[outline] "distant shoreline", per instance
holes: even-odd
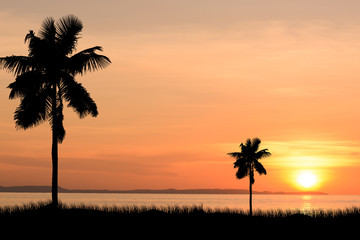
[[[157,190],[153,189],[146,189],[124,190],[106,190],[84,189],[68,189],[59,187],[59,193],[120,193],[127,194],[125,193],[146,194],[248,194],[249,191],[245,189],[161,189]],[[0,192],[4,192],[33,193],[42,193],[51,192],[51,186],[10,186],[8,187],[0,186]],[[296,192],[285,192],[281,191],[277,192],[265,191],[253,191],[253,194],[260,194],[293,195],[328,195],[328,193],[312,191]]]

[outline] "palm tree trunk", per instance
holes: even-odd
[[[253,171],[250,171],[250,175],[249,177],[250,181],[248,182],[250,182],[249,187],[249,215],[252,216],[252,181],[251,181],[253,177],[252,174],[253,176]]]
[[[52,110],[53,119],[52,138],[52,205],[55,207],[59,206],[58,205],[58,138],[56,130],[57,129],[56,127],[57,123],[55,115],[56,115],[56,86],[54,83],[53,89]]]
[[[58,146],[56,133],[53,129],[52,146],[52,204],[56,207],[58,204]]]

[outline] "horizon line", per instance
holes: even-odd
[[[70,189],[59,186],[58,189],[59,193],[124,193],[163,194],[248,194],[250,190],[246,189],[218,188],[202,188],[180,189],[171,188],[161,189],[142,189],[120,190],[98,189]],[[51,192],[51,186],[42,185],[20,185],[18,186],[0,186],[0,192],[45,192]],[[278,191],[253,191],[253,194],[269,194],[282,195],[280,194],[289,195],[329,195],[329,193],[317,191],[296,191],[292,192]],[[339,195],[337,194],[331,194],[334,195]]]

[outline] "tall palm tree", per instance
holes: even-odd
[[[65,135],[65,130],[63,124],[63,100],[68,103],[67,107],[72,107],[77,114],[81,118],[90,115],[95,118],[98,114],[97,106],[83,85],[74,80],[76,75],[105,68],[111,63],[110,59],[105,56],[97,54],[96,51],[103,51],[99,45],[74,54],[83,26],[82,22],[75,15],[68,15],[56,21],[52,18],[46,18],[43,22],[37,36],[31,29],[25,38],[25,43],[28,43],[29,56],[10,56],[0,58],[0,67],[13,73],[16,79],[7,87],[11,89],[9,99],[20,98],[20,105],[15,109],[14,118],[17,128],[25,130],[36,126],[45,121],[49,121],[52,131],[52,202],[54,206],[58,206],[58,144],[63,142]]]
[[[249,176],[249,206],[250,216],[252,216],[252,186],[255,182],[254,175],[254,170],[260,174],[267,174],[267,173],[263,165],[259,161],[260,159],[271,156],[271,154],[267,149],[259,150],[259,148],[261,141],[259,138],[255,138],[251,139],[247,139],[244,145],[242,142],[239,147],[241,148],[241,152],[236,152],[228,153],[230,156],[235,158],[236,160],[234,163],[234,168],[238,168],[235,176],[239,179]]]

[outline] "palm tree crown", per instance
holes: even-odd
[[[57,140],[60,144],[65,136],[65,130],[63,126],[63,100],[68,101],[68,107],[72,107],[81,119],[89,114],[95,118],[98,114],[97,106],[85,88],[79,83],[75,81],[75,75],[104,68],[111,63],[110,59],[105,56],[96,54],[95,51],[103,51],[100,46],[93,47],[72,55],[75,49],[83,27],[82,22],[76,17],[72,15],[68,15],[55,22],[53,18],[49,18],[45,19],[37,37],[32,30],[26,36],[24,41],[28,43],[29,51],[28,56],[12,56],[0,58],[0,67],[4,68],[13,73],[16,77],[15,81],[8,86],[11,90],[9,99],[20,98],[21,102],[14,115],[16,126],[21,129],[25,129],[33,127],[47,120],[49,121],[53,131],[57,132]]]
[[[74,54],[83,26],[81,21],[77,17],[72,15],[68,15],[56,21],[52,18],[45,19],[37,35],[31,29],[25,38],[25,43],[28,43],[29,52],[27,56],[10,56],[0,58],[0,68],[6,69],[14,74],[16,80],[8,86],[11,89],[9,99],[20,98],[20,104],[16,109],[14,115],[16,127],[24,130],[36,126],[45,121],[49,121],[52,129],[52,162],[53,166],[52,183],[52,197],[53,203],[56,207],[58,203],[58,144],[63,142],[65,135],[65,130],[63,124],[63,101],[67,101],[67,106],[73,108],[80,118],[90,115],[96,117],[98,114],[97,106],[85,88],[79,83],[75,81],[75,76],[78,74],[82,75],[87,72],[102,69],[109,65],[111,62],[109,58],[105,56],[97,54],[96,51],[103,51],[99,45]]]
[[[248,138],[245,144],[241,143],[239,147],[241,148],[241,152],[236,152],[228,153],[230,156],[235,158],[236,160],[234,163],[234,168],[238,168],[236,175],[237,179],[241,179],[247,176],[251,176],[251,183],[254,184],[255,180],[253,174],[254,170],[260,174],[267,174],[266,170],[263,166],[259,161],[262,158],[271,156],[271,153],[266,149],[258,151],[261,141],[259,138],[255,138],[252,140]]]

